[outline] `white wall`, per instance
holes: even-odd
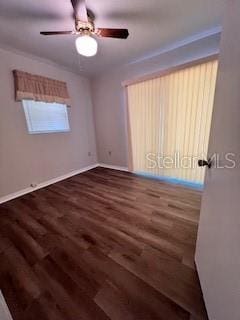
[[[145,60],[141,62],[123,66],[111,71],[106,70],[103,74],[92,80],[92,92],[94,108],[94,115],[96,127],[96,137],[98,149],[98,158],[99,162],[118,166],[127,166],[128,162],[127,139],[127,130],[125,112],[124,91],[121,82],[127,80],[132,79],[177,65],[218,52],[220,39],[220,34],[213,35],[159,55],[153,58]],[[109,151],[113,152],[109,157]]]
[[[96,153],[95,137],[89,80],[85,78],[49,64],[43,63],[25,56],[0,49],[0,197],[10,194],[29,187],[31,183],[40,183],[96,163],[97,162]],[[35,135],[28,135],[23,109],[21,103],[14,100],[14,88],[12,72],[13,68],[33,73],[68,82],[67,83],[72,103],[72,107],[69,110],[69,119],[71,128],[71,132],[67,133],[59,133]],[[88,152],[92,152],[92,156],[88,156]]]

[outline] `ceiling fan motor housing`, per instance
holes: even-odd
[[[88,22],[84,22],[80,20],[76,20],[75,27],[77,32],[82,33],[90,33],[94,32],[95,29],[94,26],[93,22],[89,21]]]

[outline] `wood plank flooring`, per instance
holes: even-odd
[[[153,319],[168,320],[207,319],[201,291],[194,263],[194,255],[198,224],[201,193],[190,189],[140,177],[129,173],[100,168],[92,170],[11,201],[0,206],[0,286],[14,320],[90,320],[112,319],[117,320],[144,320]]]

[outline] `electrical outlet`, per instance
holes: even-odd
[[[36,188],[38,184],[36,183],[31,183],[31,185],[30,185],[32,188]]]
[[[88,155],[89,157],[93,155],[92,154],[91,152],[88,152]]]
[[[112,151],[108,151],[109,156],[111,157],[112,153]]]

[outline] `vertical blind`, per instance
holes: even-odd
[[[173,72],[164,76],[127,86],[128,94],[129,131],[131,142],[132,165],[134,172],[145,173],[153,175],[173,178],[202,184],[204,180],[204,168],[197,168],[197,159],[202,158],[207,156],[209,138],[218,64],[217,60],[214,60]]]

